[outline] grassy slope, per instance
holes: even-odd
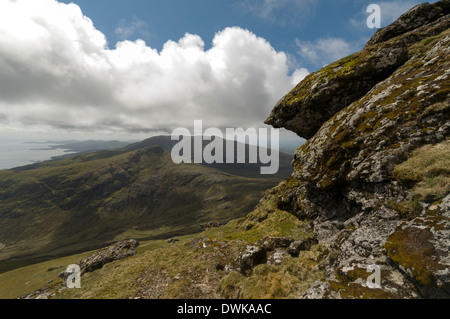
[[[286,212],[274,208],[268,195],[269,200],[264,201],[258,208],[246,217],[231,221],[227,225],[197,234],[180,237],[180,241],[172,245],[162,240],[155,240],[142,243],[135,256],[108,264],[101,269],[82,277],[82,288],[78,290],[65,290],[54,298],[205,298],[293,298],[306,289],[312,281],[321,278],[322,274],[318,267],[318,258],[325,247],[318,245],[308,252],[304,252],[297,258],[288,258],[281,266],[259,265],[248,278],[234,271],[227,275],[221,267],[233,261],[246,246],[259,240],[265,236],[287,236],[298,240],[310,235],[307,225]],[[55,280],[50,285],[60,282],[57,276],[58,270],[48,273],[47,268],[77,263],[85,254],[46,262],[14,270],[0,275],[0,298],[16,298],[46,285],[51,279]]]
[[[0,271],[10,269],[48,258],[52,258],[97,248],[118,240],[131,237],[140,239],[166,237],[197,232],[201,223],[212,221],[222,222],[244,216],[254,208],[265,190],[275,185],[282,178],[251,178],[238,176],[200,165],[174,165],[169,154],[157,146],[131,151],[103,151],[42,164],[36,169],[27,169],[0,171],[0,242],[6,244],[0,253]]]

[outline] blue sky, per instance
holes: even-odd
[[[177,127],[192,127],[195,120],[203,120],[205,127],[265,127],[263,123],[276,103],[307,75],[334,61],[360,50],[376,30],[367,28],[367,6],[374,2],[381,6],[382,27],[389,24],[421,0],[390,0],[377,2],[362,0],[227,0],[133,0],[129,1],[109,0],[1,0],[0,5],[0,136],[5,137],[26,137],[79,139],[94,138],[139,139],[159,134],[169,134]]]

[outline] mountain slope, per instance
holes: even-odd
[[[240,176],[253,177],[259,178],[261,174],[260,167],[269,165],[261,163],[260,158],[257,159],[257,163],[238,163],[238,151],[240,147],[244,147],[245,151],[245,155],[248,160],[249,156],[249,145],[240,143],[235,141],[234,143],[234,159],[233,163],[227,163],[226,155],[226,151],[223,153],[223,163],[216,163],[208,164],[203,161],[202,165],[208,167],[220,170],[224,172]],[[132,144],[124,148],[124,149],[129,151],[152,146],[160,146],[169,153],[179,141],[173,141],[170,136],[156,136],[137,143]],[[279,171],[273,176],[284,178],[290,175],[292,171],[292,156],[279,151]],[[215,137],[215,139],[219,139],[225,151],[226,149],[226,140]],[[258,155],[263,151],[267,153],[267,150],[260,147],[255,149]],[[194,154],[194,141],[191,137],[191,153]],[[211,142],[209,141],[202,141],[202,147],[203,149]]]
[[[1,265],[4,270],[32,260],[95,248],[116,240],[129,237],[143,238],[164,237],[201,231],[200,225],[209,222],[224,222],[244,215],[253,209],[262,195],[264,190],[275,185],[282,178],[275,176],[262,177],[254,173],[254,178],[235,175],[209,167],[193,164],[174,165],[170,154],[158,145],[145,148],[138,147],[134,150],[122,149],[92,153],[7,171],[0,171],[0,240],[5,246],[0,253]]]

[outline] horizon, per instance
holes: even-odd
[[[95,142],[103,144],[112,142],[125,143],[129,145],[140,143],[152,138],[165,137],[170,138],[170,135],[156,135],[145,139],[137,140],[121,140],[95,139],[85,140],[81,139],[73,140],[62,140],[20,139],[16,138],[10,139],[0,139],[0,153],[4,155],[0,159],[0,170],[7,170],[29,165],[53,160],[57,157],[71,154],[75,156],[85,152],[63,147],[71,143],[82,143]],[[293,155],[296,149],[300,147],[305,141],[301,139],[299,145],[297,139],[289,137],[284,139],[280,139],[279,152],[284,154]],[[218,137],[213,135],[197,134],[192,134],[191,137],[200,136],[205,136]],[[246,139],[246,145],[253,145],[250,139]],[[224,140],[230,140],[226,134],[220,138]],[[100,151],[100,149],[93,149],[86,152],[95,152]],[[239,142],[238,137],[234,136],[234,141]],[[38,146],[43,146],[40,148],[35,148]],[[257,143],[258,149],[260,146]],[[41,148],[45,146],[48,148]]]

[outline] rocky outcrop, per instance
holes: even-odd
[[[307,143],[297,150],[293,163],[294,173],[269,194],[276,194],[278,208],[289,211],[299,218],[313,221],[314,231],[319,241],[329,243],[329,247],[322,259],[322,266],[327,276],[326,280],[314,284],[302,297],[307,298],[449,298],[449,211],[447,191],[421,197],[413,196],[414,183],[396,177],[393,172],[396,166],[408,160],[413,152],[425,145],[442,145],[441,149],[447,149],[450,129],[450,0],[416,6],[390,26],[377,32],[362,51],[330,65],[310,75],[276,105],[267,123],[277,127],[284,127],[308,139]],[[381,288],[374,289],[367,284],[371,264],[381,267]],[[448,157],[441,156],[440,161],[449,161]],[[437,175],[447,173],[436,170]]]
[[[132,239],[121,241],[108,247],[98,251],[92,255],[80,261],[78,265],[80,266],[82,274],[88,272],[92,272],[103,267],[106,264],[118,260],[124,259],[128,257],[132,256],[136,254],[136,248],[140,245],[139,241]]]
[[[319,242],[317,238],[315,237],[308,237],[307,239],[299,241],[296,241],[290,244],[287,250],[287,251],[291,256],[296,257],[298,256],[301,251],[306,251],[310,250],[312,246],[317,245]]]
[[[103,267],[106,264],[117,260],[121,260],[136,254],[136,249],[139,245],[138,240],[130,239],[118,242],[110,246],[97,251],[88,257],[81,260],[76,264],[80,267],[81,276],[89,272],[92,272]],[[59,278],[63,279],[63,283],[61,280],[50,280],[46,286],[22,296],[18,299],[50,299],[54,298],[64,290],[68,289],[66,282],[65,282],[73,272],[69,272],[66,270],[58,274]],[[49,272],[66,267],[64,266],[57,267],[52,267],[47,270]]]
[[[77,264],[80,268],[82,275],[88,272],[92,272],[103,267],[105,264],[110,263],[114,261],[124,259],[128,257],[132,256],[136,254],[136,249],[139,245],[139,241],[132,239],[128,240],[124,240],[96,252],[90,256],[81,260]],[[65,271],[61,273],[60,272],[59,277],[63,278],[67,278],[71,273]]]
[[[291,238],[281,237],[266,236],[252,245],[248,245],[245,250],[241,252],[234,262],[225,266],[226,273],[236,270],[245,275],[249,275],[255,266],[263,264],[281,265],[283,259],[298,255],[300,251],[310,249],[312,245],[318,244],[317,239],[312,237],[299,241],[295,241]]]
[[[395,37],[406,33],[410,31],[429,24],[450,13],[450,5],[448,1],[444,0],[445,1],[439,1],[433,4],[426,3],[416,6],[404,14],[395,22],[385,28],[378,30],[376,33],[367,44],[366,46],[369,46],[386,41]]]
[[[438,2],[432,5],[424,4],[414,8],[392,25],[377,32],[362,51],[334,63],[310,75],[288,94],[278,102],[266,123],[278,128],[282,127],[292,131],[304,138],[309,139],[313,137],[324,123],[339,111],[361,98],[371,90],[376,84],[390,76],[396,70],[410,59],[412,52],[408,49],[412,43],[416,43],[440,33],[448,28],[448,0]]]
[[[253,267],[266,262],[267,261],[267,257],[265,249],[263,247],[254,245],[255,246],[248,246],[245,251],[240,254],[238,258],[239,270],[241,273],[245,274],[251,271]]]
[[[374,50],[368,49],[335,63],[329,67],[310,75],[276,105],[271,115],[265,123],[278,128],[282,127],[294,131],[301,137],[308,139],[314,136],[322,124],[347,105],[363,96],[377,83],[387,77],[407,60],[407,53],[406,46],[401,42],[392,42],[379,47]]]

